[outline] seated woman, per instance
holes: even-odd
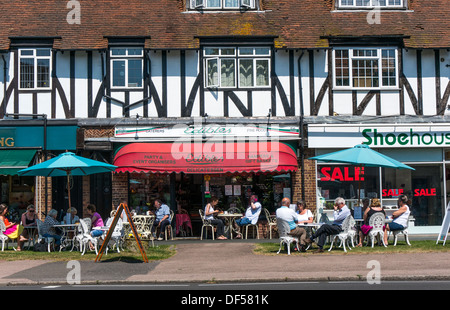
[[[400,195],[398,199],[397,206],[398,204],[399,209],[392,214],[393,218],[393,221],[385,226],[384,239],[386,246],[388,243],[388,231],[394,231],[401,230],[405,229],[408,225],[409,216],[411,212],[409,207],[408,204],[409,201],[407,196],[405,195]]]
[[[61,240],[62,236],[60,234],[54,226],[54,225],[58,225],[59,223],[56,219],[58,213],[56,209],[51,209],[48,213],[40,229],[40,232],[43,237],[51,237],[55,239],[55,245],[58,246],[61,244]]]
[[[380,212],[384,214],[384,218],[386,215],[384,210],[381,206],[380,200],[376,198],[375,198],[373,199],[372,200],[372,204],[368,207],[365,210],[363,215],[364,223],[359,231],[359,243],[355,246],[360,247],[362,247],[362,243],[372,228],[369,224],[370,217],[376,213]]]
[[[36,223],[37,215],[35,211],[35,206],[31,204],[27,206],[27,211],[22,214],[21,219],[21,224],[25,227],[23,228],[32,227],[36,227]],[[36,230],[32,228],[30,230],[24,229],[21,235],[22,236],[23,236],[22,240],[24,241],[19,240],[22,244],[19,245],[20,248],[25,240],[26,241],[29,237],[30,239],[29,232],[31,231],[34,236]]]
[[[312,212],[308,209],[307,208],[306,204],[303,200],[299,200],[297,203],[298,223],[298,224],[305,223],[312,223],[313,221],[313,216]]]
[[[218,198],[213,196],[208,204],[206,205],[205,210],[205,219],[210,221],[211,224],[216,225],[217,225],[217,239],[222,240],[228,239],[224,236],[224,224],[222,220],[214,218],[214,214],[215,215],[220,212],[218,211],[220,210],[214,210],[214,208],[217,204],[218,202]]]
[[[72,207],[68,209],[64,218],[64,223],[67,224],[74,224],[79,222],[79,218],[77,215],[77,209],[73,207]]]
[[[19,239],[18,242],[18,246],[16,250],[21,251],[23,244],[23,243],[28,240],[22,236],[21,235],[23,231],[23,226],[16,223],[10,223],[8,219],[7,220],[6,215],[8,211],[8,206],[5,204],[0,204],[0,219],[4,222],[6,229],[3,233],[3,234],[7,236],[11,239]]]

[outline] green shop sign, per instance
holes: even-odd
[[[399,132],[392,133],[380,132],[375,128],[362,129],[362,135],[365,139],[364,144],[374,147],[385,146],[395,146],[393,145],[402,146],[443,146],[450,145],[450,132],[416,132],[413,128],[409,128],[409,131],[399,133]]]

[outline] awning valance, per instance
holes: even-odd
[[[0,175],[17,175],[18,171],[28,167],[34,156],[37,150],[33,149],[19,149],[13,150],[9,149],[7,150],[0,150]]]
[[[114,165],[118,167],[115,172],[134,172],[169,173],[212,174],[248,172],[279,172],[294,171],[298,170],[297,156],[291,147],[281,142],[238,142],[234,143],[212,142],[199,143],[183,142],[174,142],[172,143],[133,143],[125,145],[116,152],[114,159]]]

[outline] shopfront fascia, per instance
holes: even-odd
[[[198,209],[204,207],[208,197],[215,196],[219,198],[220,208],[225,209],[231,206],[246,207],[248,196],[252,193],[258,194],[263,205],[272,211],[284,196],[292,197],[292,187],[291,172],[298,170],[297,147],[299,134],[298,126],[236,125],[190,125],[125,127],[116,127],[114,140],[116,148],[113,165],[119,166],[115,173],[129,173],[129,202],[133,209],[151,208],[154,199],[159,198],[169,203],[174,212],[185,208],[191,215],[198,215]]]
[[[49,203],[45,188],[51,188],[51,183],[46,183],[46,178],[18,176],[17,171],[28,167],[36,163],[41,157],[40,155],[45,151],[49,154],[55,154],[67,150],[76,150],[76,138],[77,126],[73,125],[51,125],[40,120],[28,120],[27,123],[34,125],[24,126],[25,121],[14,121],[4,120],[0,125],[0,186],[1,190],[0,195],[1,203],[6,203],[9,207],[10,213],[12,220],[17,219],[26,208],[28,204],[35,204],[39,211],[45,212],[45,206],[50,204]]]
[[[415,233],[438,233],[445,213],[445,207],[450,201],[450,123],[440,124],[350,124],[345,125],[329,124],[308,124],[308,147],[315,150],[315,154],[319,155],[345,148],[349,148],[361,143],[369,145],[372,149],[398,160],[414,168],[416,170],[369,167],[362,168],[349,165],[323,163],[317,162],[317,172],[316,179],[318,190],[318,200],[323,197],[328,205],[337,197],[341,196],[347,199],[351,205],[356,201],[357,193],[359,188],[361,197],[380,198],[383,205],[388,209],[394,209],[398,195],[406,194],[411,202],[412,221],[410,221],[410,232]]]

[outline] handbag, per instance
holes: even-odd
[[[364,235],[367,235],[369,231],[373,228],[373,226],[367,225],[366,226],[365,224],[361,226],[361,230]]]

